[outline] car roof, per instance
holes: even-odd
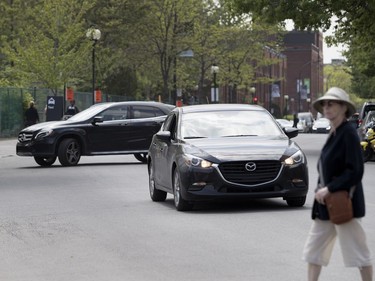
[[[179,110],[183,113],[207,112],[210,111],[226,111],[230,110],[234,111],[241,110],[264,111],[266,111],[267,110],[262,107],[257,105],[239,104],[203,104],[201,105],[193,105],[181,107],[179,107]]]
[[[175,108],[175,106],[173,105],[159,102],[151,101],[123,101],[119,102],[107,102],[97,103],[91,106],[99,106],[108,107],[112,105],[154,105],[158,107],[170,108],[171,109]]]

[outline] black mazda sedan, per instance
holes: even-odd
[[[196,105],[176,108],[169,113],[160,131],[153,136],[148,155],[149,190],[152,201],[164,201],[169,193],[173,194],[175,207],[180,211],[190,210],[195,202],[222,199],[268,198],[279,197],[283,198],[289,206],[299,207],[305,204],[308,187],[308,170],[306,157],[300,147],[290,139],[298,135],[298,128],[286,128],[282,129],[268,111],[258,105],[222,104],[212,104],[210,105]]]
[[[40,123],[26,128],[19,133],[16,148],[17,155],[22,156],[32,156],[39,165],[44,166],[51,166],[58,158],[62,166],[70,166],[77,165],[82,155],[88,156],[101,155],[134,154],[137,160],[146,163],[148,149],[150,145],[152,137],[160,128],[167,115],[175,106],[156,102],[143,102],[134,101],[130,102],[120,102],[102,103],[96,104],[64,121],[56,121]]]

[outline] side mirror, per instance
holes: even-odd
[[[96,125],[96,123],[102,123],[103,121],[103,117],[101,116],[95,116],[92,122],[93,125]]]
[[[166,142],[170,141],[171,137],[171,132],[169,131],[160,131],[156,133],[156,137],[160,140]]]
[[[298,129],[296,128],[285,127],[287,128],[283,128],[284,133],[288,136],[289,139],[293,138],[297,136],[298,136]]]

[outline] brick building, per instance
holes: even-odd
[[[289,114],[300,112],[312,111],[311,108],[311,102],[323,94],[324,88],[323,65],[323,34],[320,32],[294,31],[289,31],[284,37],[284,45],[285,49],[283,53],[287,58],[286,83],[286,88],[284,94],[284,104]]]

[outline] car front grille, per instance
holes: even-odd
[[[33,137],[33,133],[29,132],[21,132],[18,136],[18,141],[21,143],[23,143],[31,141],[32,137]]]
[[[256,185],[265,183],[274,180],[278,175],[280,171],[281,167],[281,163],[278,161],[239,161],[237,162],[231,162],[223,163],[219,165],[219,169],[225,179],[226,180],[233,183],[245,185]]]

